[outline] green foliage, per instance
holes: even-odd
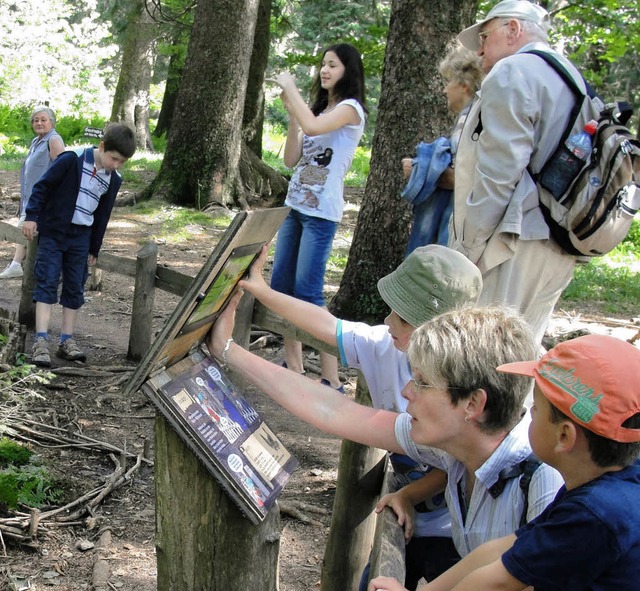
[[[562,300],[576,302],[587,302],[604,313],[631,316],[637,312],[637,303],[640,299],[640,279],[637,271],[622,267],[613,267],[600,260],[595,260],[583,265],[579,265],[574,272],[574,277],[562,296]]]
[[[629,233],[621,244],[615,249],[614,253],[619,254],[623,254],[631,256],[636,255],[637,256],[640,252],[640,219],[637,218],[633,220]]]
[[[7,370],[0,373],[0,398],[4,398],[3,394],[5,389],[10,389],[14,383],[20,383],[23,385],[45,384],[51,381],[55,377],[53,373],[38,369],[35,365],[26,363],[26,356],[22,353],[17,353],[14,365]]]
[[[28,464],[33,454],[31,450],[24,446],[19,444],[8,438],[2,437],[0,440],[0,468],[6,468],[10,465],[18,467]]]
[[[0,471],[0,505],[14,510],[20,505],[39,508],[55,502],[60,498],[60,492],[55,490],[53,481],[44,467],[32,465],[20,467],[12,466]]]
[[[150,180],[150,175],[145,173],[157,173],[162,163],[163,156],[163,152],[150,152],[142,150],[138,150],[123,166],[119,171],[129,190],[137,191],[139,192],[144,190],[148,187]]]
[[[94,138],[89,139],[84,136],[84,131],[85,127],[89,127],[104,128],[107,122],[104,118],[97,116],[88,117],[76,116],[63,116],[58,118],[56,126],[56,130],[61,136],[67,146],[78,144],[87,145],[96,144],[97,140]]]
[[[635,219],[632,225],[631,230],[626,238],[619,246],[606,256],[593,259],[589,263],[577,265],[571,282],[562,295],[562,300],[568,302],[587,302],[602,313],[621,315],[630,317],[637,314],[637,306],[640,299],[640,260],[637,255],[640,251],[640,220]]]
[[[21,505],[38,508],[55,501],[61,494],[54,489],[52,480],[45,468],[34,463],[34,453],[26,447],[3,436],[0,440],[0,507],[14,509]]]
[[[148,216],[152,223],[161,223],[161,231],[153,236],[154,239],[160,239],[172,243],[184,243],[189,241],[195,232],[200,232],[209,228],[226,228],[231,220],[226,213],[214,215],[189,208],[171,205],[159,201],[151,200],[139,203],[131,208],[131,213]]]
[[[345,178],[345,186],[350,187],[357,187],[361,188],[365,187],[369,171],[369,166],[371,154],[371,149],[359,146],[356,150],[351,166]]]
[[[292,173],[292,170],[284,165],[281,152],[275,153],[263,148],[262,160],[268,165],[279,172],[285,177],[290,178]]]
[[[563,49],[606,102],[616,100],[628,100],[634,107],[636,114],[631,125],[636,130],[638,126],[640,103],[640,72],[637,66],[640,56],[640,18],[637,4],[626,0],[587,0],[580,2],[562,3],[557,10],[553,11],[553,25],[552,42]]]
[[[109,37],[109,20],[103,18],[97,10],[97,0],[44,0],[36,5],[30,0],[14,0],[0,3],[0,37],[2,44],[0,59],[0,92],[3,103],[11,105],[32,105],[46,101],[58,113],[89,115],[108,112],[110,108],[114,68],[119,62],[113,59],[119,49]]]

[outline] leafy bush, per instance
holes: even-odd
[[[82,117],[77,117],[65,116],[58,119],[56,126],[56,130],[62,137],[66,145],[70,146],[74,144],[84,144],[89,145],[97,142],[96,138],[85,138],[84,133],[85,127],[105,128],[106,119],[95,116],[89,119]]]
[[[60,495],[53,488],[53,481],[44,467],[31,465],[19,468],[12,466],[0,472],[0,504],[10,509],[14,509],[21,505],[39,508],[57,501]]]
[[[5,468],[10,465],[17,466],[23,466],[29,462],[33,454],[31,450],[26,447],[15,442],[10,439],[4,437],[0,439],[0,468]]]
[[[0,502],[0,507],[14,509],[21,505],[38,508],[56,501],[60,494],[54,489],[52,480],[44,467],[32,463],[33,457],[33,452],[27,448],[7,438],[1,438],[0,443]]]

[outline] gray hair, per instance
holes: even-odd
[[[48,117],[52,124],[52,127],[55,127],[56,123],[56,116],[53,110],[47,106],[41,105],[35,108],[32,112],[30,119],[32,123],[35,115],[41,113],[45,113]]]
[[[411,365],[428,383],[440,388],[447,388],[453,404],[469,398],[474,391],[483,389],[487,396],[481,428],[488,432],[499,432],[511,430],[521,418],[525,399],[532,386],[531,378],[495,371],[498,366],[507,363],[538,358],[538,352],[529,326],[517,312],[505,307],[465,307],[442,314],[419,327],[412,335],[407,353]]]
[[[447,54],[438,67],[440,74],[448,81],[454,82],[467,87],[473,95],[479,89],[484,75],[482,70],[480,57],[474,52],[460,45]]]
[[[548,20],[542,25],[529,21],[521,20],[517,19],[520,23],[524,32],[526,33],[529,39],[539,41],[543,43],[548,44],[548,33],[549,25]]]

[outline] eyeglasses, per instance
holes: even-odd
[[[437,387],[422,381],[414,377],[409,378],[417,388],[421,388],[426,389],[433,388]]]
[[[492,32],[500,28],[508,25],[510,23],[506,22],[499,25],[491,29],[482,32],[478,34],[480,47],[481,47],[485,44],[486,40],[490,34]]]
[[[442,387],[429,384],[415,377],[411,377],[410,379],[417,388],[426,389],[432,388],[448,390],[459,390],[462,388],[449,386],[442,388]]]

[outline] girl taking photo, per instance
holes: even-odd
[[[325,269],[338,223],[341,221],[344,206],[343,182],[363,133],[365,122],[365,93],[363,64],[358,52],[352,45],[341,43],[329,47],[323,54],[321,68],[312,88],[312,107],[308,106],[298,90],[293,77],[288,73],[282,73],[274,80],[282,89],[281,97],[290,118],[284,153],[284,162],[289,167],[295,167],[285,203],[292,208],[278,234],[271,283],[273,289],[325,308],[323,290]],[[322,383],[342,391],[337,369],[337,358],[321,352],[320,357]],[[299,373],[304,373],[301,342],[284,339],[284,362],[289,369]]]

